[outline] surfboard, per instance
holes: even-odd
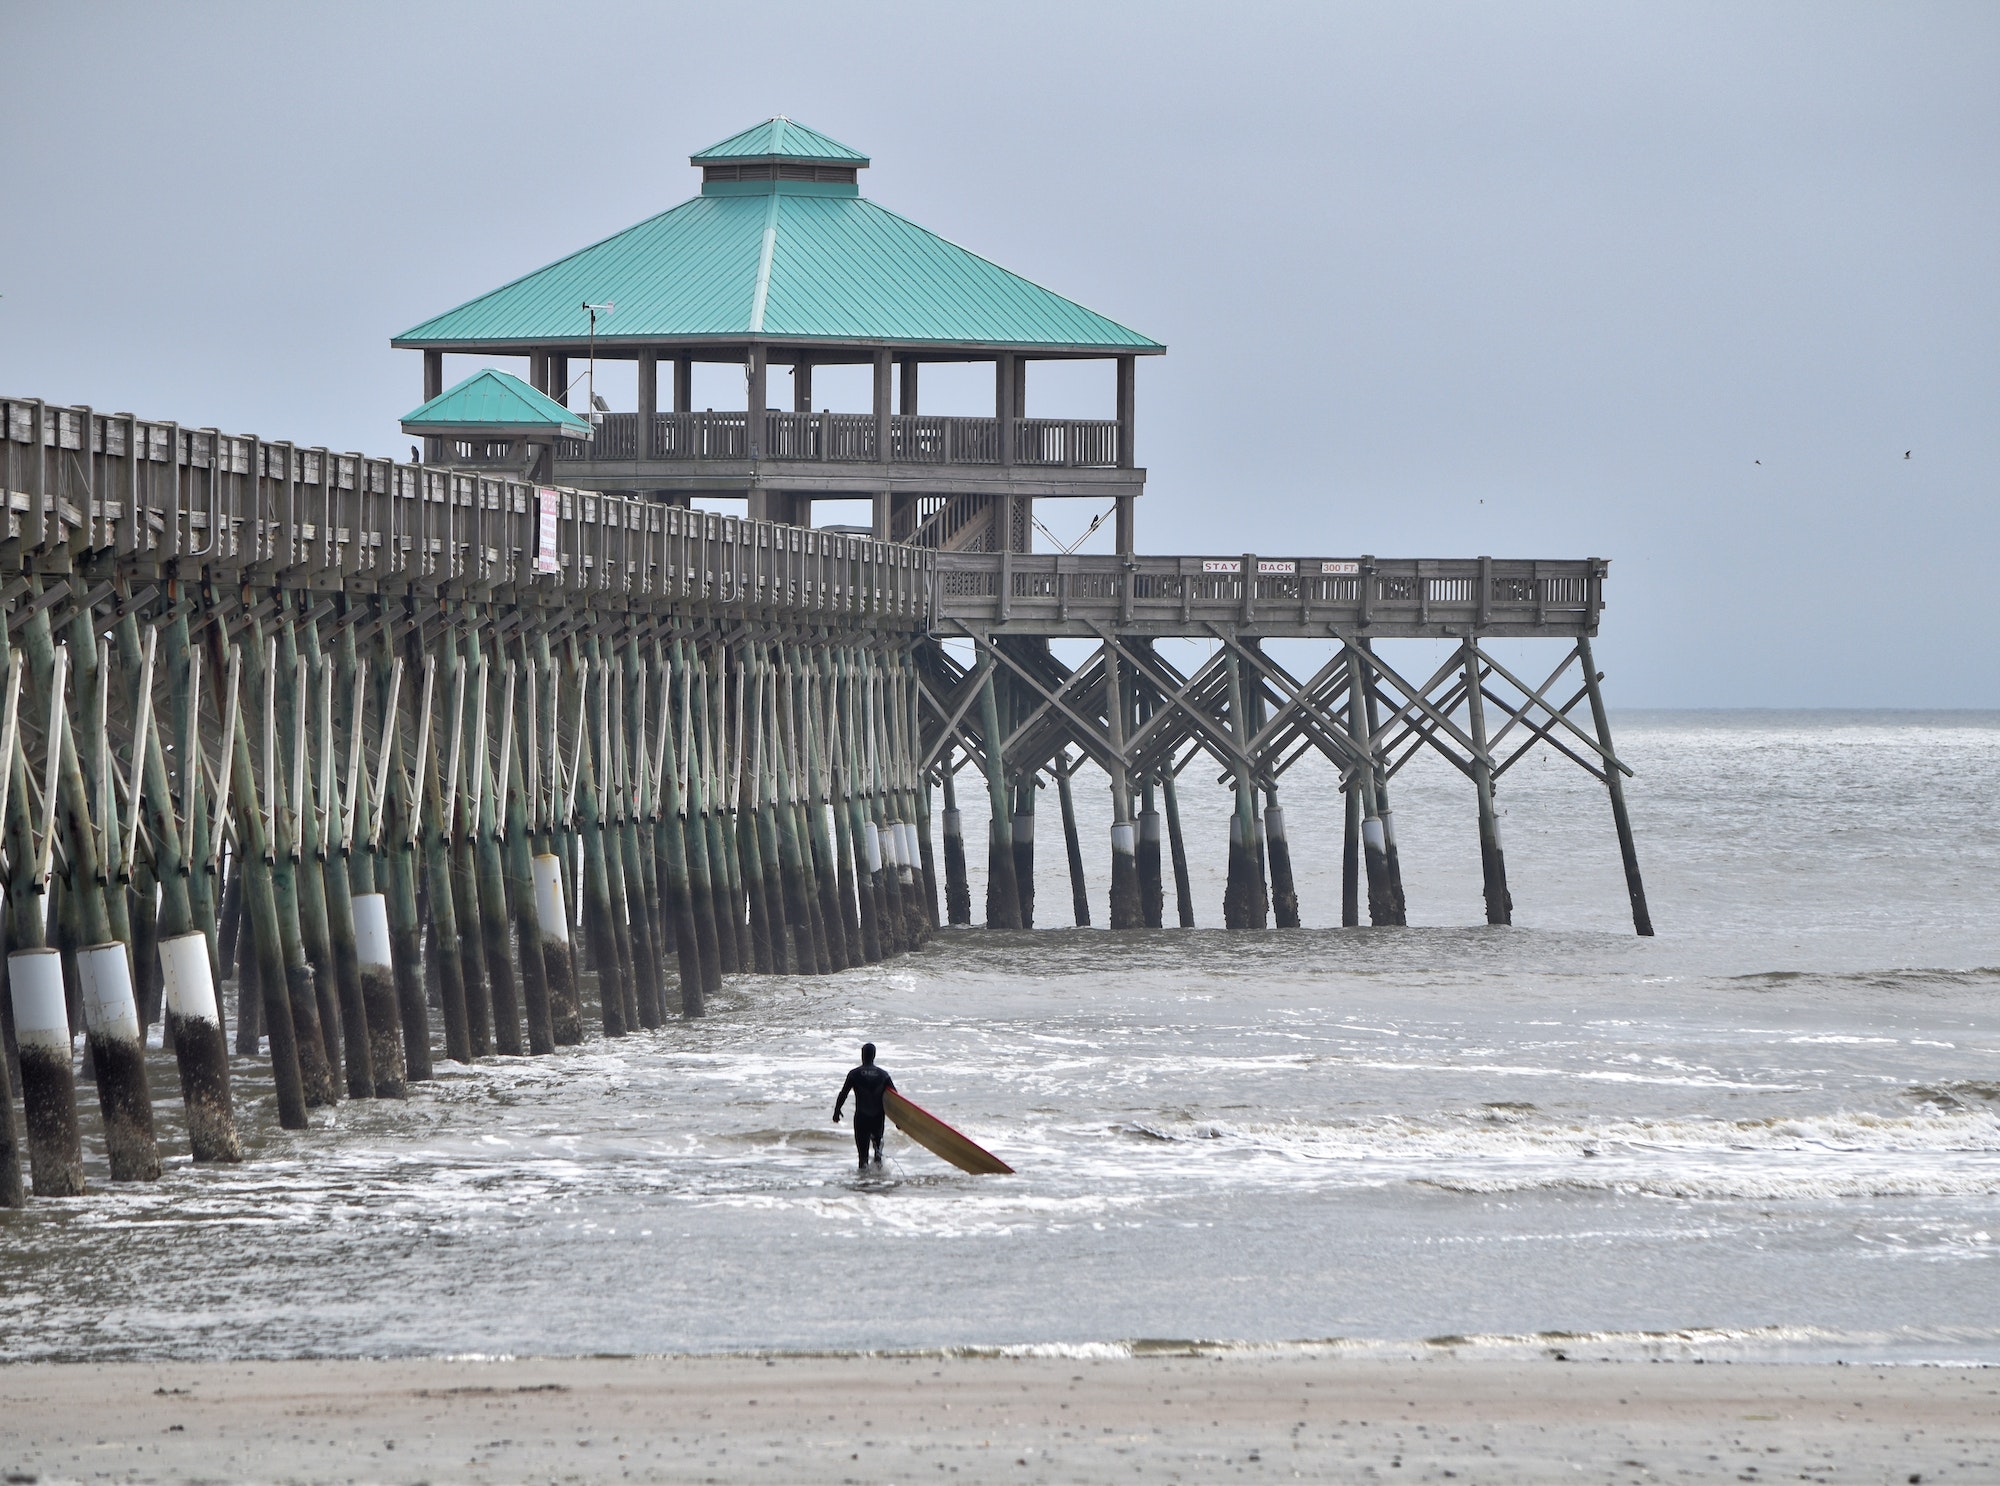
[[[940,1119],[892,1089],[885,1094],[885,1112],[899,1130],[918,1144],[961,1170],[975,1174],[1012,1174],[1013,1168]]]

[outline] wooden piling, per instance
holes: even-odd
[[[1110,751],[1110,778],[1113,809],[1109,925],[1113,930],[1141,928],[1145,923],[1140,901],[1137,861],[1137,843],[1126,755],[1126,745],[1129,695],[1124,680],[1124,662],[1115,644],[1107,642],[1102,651],[1108,740]]]
[[[1622,769],[1613,750],[1608,714],[1600,689],[1601,677],[1595,666],[1588,637],[1579,637],[1577,644],[1599,747],[1602,751],[1604,776],[1612,808],[1636,934],[1643,937],[1652,937],[1654,932],[1637,858],[1636,847],[1622,784]]]
[[[1371,741],[1369,748],[1372,760],[1372,781],[1375,804],[1382,840],[1383,869],[1391,924],[1401,926],[1407,923],[1406,902],[1400,871],[1400,861],[1383,757],[1380,750]],[[1365,661],[1362,672],[1367,738],[1372,740],[1379,735],[1379,685],[1370,641],[1362,640],[1358,644]]]
[[[833,819],[833,863],[831,872],[850,964],[875,963],[880,959],[879,937],[865,930],[856,872],[852,808],[855,781],[844,722],[844,695],[832,648],[821,647],[813,658],[823,688],[829,809]]]
[[[1391,886],[1385,849],[1385,827],[1378,811],[1376,752],[1368,705],[1368,656],[1357,644],[1346,644],[1349,732],[1366,754],[1356,765],[1350,788],[1359,788],[1361,844],[1365,863],[1370,924],[1377,927],[1400,923]]]
[[[676,690],[674,671],[669,669],[664,645],[654,640],[654,669],[659,681],[661,712],[656,762],[659,808],[656,820],[656,855],[666,875],[667,909],[673,920],[683,1016],[691,1019],[705,1013],[706,977],[703,967],[704,953],[688,861],[681,751],[677,746],[677,729],[684,714],[684,689],[680,708],[674,705]]]
[[[501,775],[510,767],[516,671],[508,666],[495,689],[486,645],[468,614],[467,658],[474,668],[475,720],[466,801],[472,833],[482,956],[491,1005],[494,1051],[503,1056],[523,1056],[521,1001],[511,934],[513,911],[509,898],[501,839],[501,784],[497,789],[489,739],[492,691],[500,692],[500,709]]]
[[[1055,774],[1071,892],[1073,921],[1076,926],[1085,927],[1091,925],[1091,912],[1082,851],[1076,822],[1072,784],[1072,767],[1066,747],[1056,761]]]
[[[943,798],[942,828],[945,869],[945,895],[947,922],[955,926],[968,926],[972,923],[970,896],[962,827],[962,817],[957,803],[955,787],[956,761],[954,750],[947,745],[941,766]]]
[[[275,1063],[280,1035],[290,1038],[308,1107],[334,1104],[339,1096],[320,1023],[315,978],[305,951],[300,919],[296,865],[296,823],[289,803],[285,769],[278,748],[279,677],[275,675],[274,652],[254,611],[241,653],[245,692],[255,699],[261,728],[260,779],[250,771],[248,721],[239,714],[239,767],[243,772],[238,816],[263,809],[266,841],[254,854],[264,857],[271,893],[270,916],[256,921],[264,1016]],[[267,951],[265,935],[275,934],[275,956]],[[281,1005],[289,1015],[288,1027],[278,1010]],[[262,783],[262,798],[259,802],[255,783]]]
[[[502,723],[504,730],[502,784],[505,796],[503,873],[506,902],[519,958],[528,1052],[538,1057],[552,1053],[555,1045],[551,993],[536,908],[533,863],[535,851],[531,837],[528,759],[537,756],[537,672],[523,637],[507,667],[509,692],[520,697],[521,706],[503,708]]]
[[[1363,766],[1356,764],[1341,785],[1344,820],[1342,895],[1342,927],[1357,927],[1360,922],[1360,862],[1362,815],[1362,793],[1360,778]]]
[[[396,724],[393,707],[384,712],[376,732],[380,746],[372,754],[367,745],[368,674],[361,664],[355,634],[355,613],[350,610],[340,632],[339,671],[350,731],[348,800],[340,832],[354,934],[354,956],[364,1019],[373,1096],[382,1100],[408,1097],[402,1014],[398,997],[388,896],[380,887],[390,874],[381,853],[381,787],[375,783],[379,771],[386,768]]]
[[[447,639],[453,690],[458,696],[441,789],[441,819],[450,874],[452,919],[439,927],[455,936],[466,1009],[468,1043],[473,1059],[490,1056],[493,1049],[493,1013],[487,970],[476,857],[476,805],[467,784],[477,766],[470,752],[475,726],[476,698],[470,664]]]
[[[78,1196],[85,1192],[80,1132],[77,1117],[71,1031],[59,952],[52,948],[31,944],[9,954],[9,978],[21,1064],[23,1101],[33,1194],[42,1197]]]
[[[377,797],[382,806],[377,828],[386,843],[385,907],[389,925],[406,1082],[424,1082],[433,1077],[432,1040],[422,966],[422,926],[417,907],[417,840],[421,830],[409,781],[409,761],[414,745],[406,746],[403,708],[417,713],[414,677],[422,674],[421,664],[406,676],[404,658],[393,653],[390,615],[382,615],[379,713],[384,719],[384,745],[377,769],[385,783]]]
[[[829,969],[835,973],[863,961],[858,944],[850,949],[840,893],[837,860],[828,819],[832,792],[830,769],[823,747],[824,713],[820,703],[819,670],[799,647],[791,648],[801,709],[801,738],[808,791],[808,839],[812,850],[816,916],[824,939]]]
[[[1510,925],[1512,904],[1506,874],[1504,854],[1499,833],[1484,708],[1483,668],[1476,642],[1469,637],[1463,642],[1462,653],[1470,735],[1475,748],[1469,761],[1476,792],[1484,900],[1488,925]]]
[[[717,921],[715,893],[709,857],[703,733],[700,721],[702,689],[699,676],[698,657],[691,645],[677,638],[674,645],[674,668],[683,700],[678,715],[684,727],[680,757],[685,808],[681,820],[688,881],[701,964],[703,1004],[720,990],[724,971],[722,941],[725,924]]]
[[[1181,928],[1190,929],[1196,926],[1187,859],[1177,799],[1176,777],[1170,765],[1161,774],[1162,792],[1176,892],[1177,920]]]
[[[286,771],[292,819],[288,853],[296,887],[303,954],[313,973],[315,1012],[330,1083],[337,1096],[345,1080],[343,1027],[339,1002],[339,984],[321,864],[320,811],[315,799],[317,776],[309,767],[308,742],[312,735],[311,700],[317,678],[305,671],[291,608],[281,606],[278,630],[277,667],[280,767]]]
[[[200,930],[191,930],[162,940],[160,947],[165,1014],[174,1039],[193,1156],[197,1162],[237,1162],[243,1157],[233,1114],[227,1064],[227,1049],[219,1016],[207,938]]]
[[[464,964],[454,892],[452,843],[445,801],[445,756],[462,718],[462,674],[451,667],[438,668],[436,651],[421,645],[409,656],[413,666],[422,668],[416,752],[420,815],[417,848],[421,855],[429,923],[427,966],[435,977],[444,1027],[446,1057],[469,1067],[474,1056],[464,978]]]
[[[629,636],[611,652],[613,678],[618,682],[615,747],[618,792],[617,843],[625,889],[634,974],[633,982],[639,1026],[646,1029],[658,1028],[664,1021],[662,958],[654,883],[646,869],[652,854],[640,851],[641,817],[648,805],[643,777],[646,751],[643,673],[639,660],[637,639]]]
[[[562,675],[553,662],[548,627],[536,626],[534,663],[541,680],[535,747],[546,783],[538,792],[536,850],[530,864],[537,933],[550,1004],[552,1040],[558,1046],[578,1045],[583,1041],[580,992],[569,928],[568,905],[561,854],[567,843],[567,812],[562,743]]]
[[[986,913],[987,929],[1019,929],[1021,923],[1014,871],[1010,816],[999,714],[991,659],[982,656],[979,682],[982,743],[991,812]]]
[[[68,863],[66,889],[76,915],[72,930],[78,936],[73,961],[114,1181],[158,1179],[160,1166],[127,944],[112,937],[110,859],[116,857],[121,828],[111,801],[105,699],[96,686],[101,676],[92,624],[84,616],[71,632],[89,647],[89,670],[79,670],[77,681],[82,727],[90,729],[80,740],[70,723],[69,680],[72,647],[55,647],[46,609],[36,611],[25,626],[24,650],[34,710],[49,718],[41,876],[47,881],[51,830],[59,824]],[[100,792],[94,812],[80,757],[90,748]],[[52,1017],[39,1018],[40,1060],[53,1054]],[[26,1034],[17,1000],[17,1038]],[[67,1028],[75,1024],[66,1015],[63,1054],[68,1057]],[[23,1081],[29,1080],[24,1042]]]
[[[1035,781],[1032,773],[1017,775],[1011,791],[1013,798],[1010,828],[1017,899],[1023,929],[1034,928],[1035,888]]]
[[[338,1002],[344,1067],[349,1098],[374,1098],[373,1050],[355,945],[347,813],[342,807],[340,759],[348,759],[350,780],[359,774],[359,752],[351,745],[344,753],[337,745],[337,662],[322,650],[317,621],[306,617],[300,649],[307,675],[315,679],[312,719],[317,755],[314,824],[307,843],[323,902],[329,944],[331,985]],[[350,725],[347,731],[351,744],[358,744],[362,735]]]
[[[1300,928],[1299,905],[1285,825],[1285,816],[1275,788],[1267,789],[1263,823],[1274,919],[1278,929]]]

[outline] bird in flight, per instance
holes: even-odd
[[[1903,458],[1908,461],[1912,456],[1912,451],[1906,450]]]

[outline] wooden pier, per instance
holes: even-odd
[[[1196,922],[1181,813],[1204,804],[1181,790],[1190,765],[1211,762],[1226,782],[1231,854],[1222,922],[1234,930],[1334,921],[1330,905],[1301,905],[1280,800],[1287,770],[1312,754],[1335,769],[1347,807],[1339,923],[1391,926],[1407,920],[1390,791],[1400,770],[1425,749],[1447,759],[1477,816],[1487,920],[1511,922],[1494,790],[1539,749],[1574,762],[1606,786],[1636,930],[1652,932],[1592,649],[1607,566],[1600,561],[1218,553],[1200,558],[1138,554],[1133,529],[1133,359],[1164,348],[902,223],[886,229],[854,193],[866,161],[779,119],[695,157],[705,170],[701,248],[756,255],[744,222],[767,224],[750,330],[633,327],[622,352],[641,361],[641,409],[569,409],[567,319],[551,331],[489,295],[419,328],[427,399],[404,422],[431,458],[408,463],[23,398],[0,398],[0,863],[4,863],[7,985],[0,1008],[0,1206],[24,1200],[12,1085],[20,1085],[33,1191],[59,1197],[83,1190],[74,1035],[84,1033],[114,1181],[160,1172],[145,1052],[148,1029],[163,1026],[200,1162],[241,1157],[229,1077],[231,1022],[238,1055],[268,1055],[285,1128],[305,1128],[314,1105],[403,1096],[443,1058],[541,1055],[701,1014],[729,976],[834,974],[916,949],[975,913],[958,793],[983,787],[989,816],[983,922],[1023,930],[1059,918],[1037,887],[1036,803],[1053,786],[1069,888],[1067,918],[1092,922],[1089,862],[1109,868],[1106,923],[1114,930],[1164,927],[1170,882],[1175,923]],[[920,347],[848,328],[767,323],[766,301],[791,305],[800,284],[771,278],[783,196],[869,228],[920,234],[942,266]],[[1028,355],[1110,358],[1116,365],[1116,420],[1030,419],[1021,415]],[[651,377],[701,356],[744,364],[749,408],[732,417],[656,409]],[[1035,501],[1108,495],[1117,551],[1108,557],[1032,552]],[[927,359],[994,360],[997,416],[940,419],[916,409],[916,368]],[[810,411],[813,364],[865,360],[876,369],[867,415]],[[531,358],[531,380],[488,370],[446,390],[440,359],[481,339]],[[1079,839],[1074,796],[1086,764],[1109,783],[1108,853]],[[873,535],[810,526],[812,499],[872,492]],[[1542,637],[1555,662],[1536,676],[1516,674],[1487,642]],[[1449,659],[1424,674],[1383,648],[1405,640],[1450,641]],[[784,357],[795,376],[796,410],[765,408],[763,377]],[[849,253],[839,264],[851,298],[887,271]],[[741,517],[690,505],[693,493],[746,499]],[[1190,671],[1157,642],[1207,643]]]

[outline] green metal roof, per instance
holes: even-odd
[[[435,434],[453,430],[477,430],[495,434],[568,433],[588,437],[592,431],[590,423],[513,375],[486,368],[428,401],[401,419],[403,431],[413,434]]]
[[[856,186],[835,182],[757,180],[707,182],[700,196],[396,335],[394,346],[518,354],[533,346],[580,348],[588,341],[586,302],[616,306],[597,317],[598,348],[681,342],[762,340],[853,343],[977,351],[996,349],[1100,354],[1161,352],[1163,345],[999,266],[859,196]],[[800,126],[776,120],[737,137],[738,141],[783,123],[788,136]]]
[[[690,157],[690,164],[768,160],[852,165],[862,169],[870,163],[867,157],[828,137],[782,116],[777,116],[729,138]]]

